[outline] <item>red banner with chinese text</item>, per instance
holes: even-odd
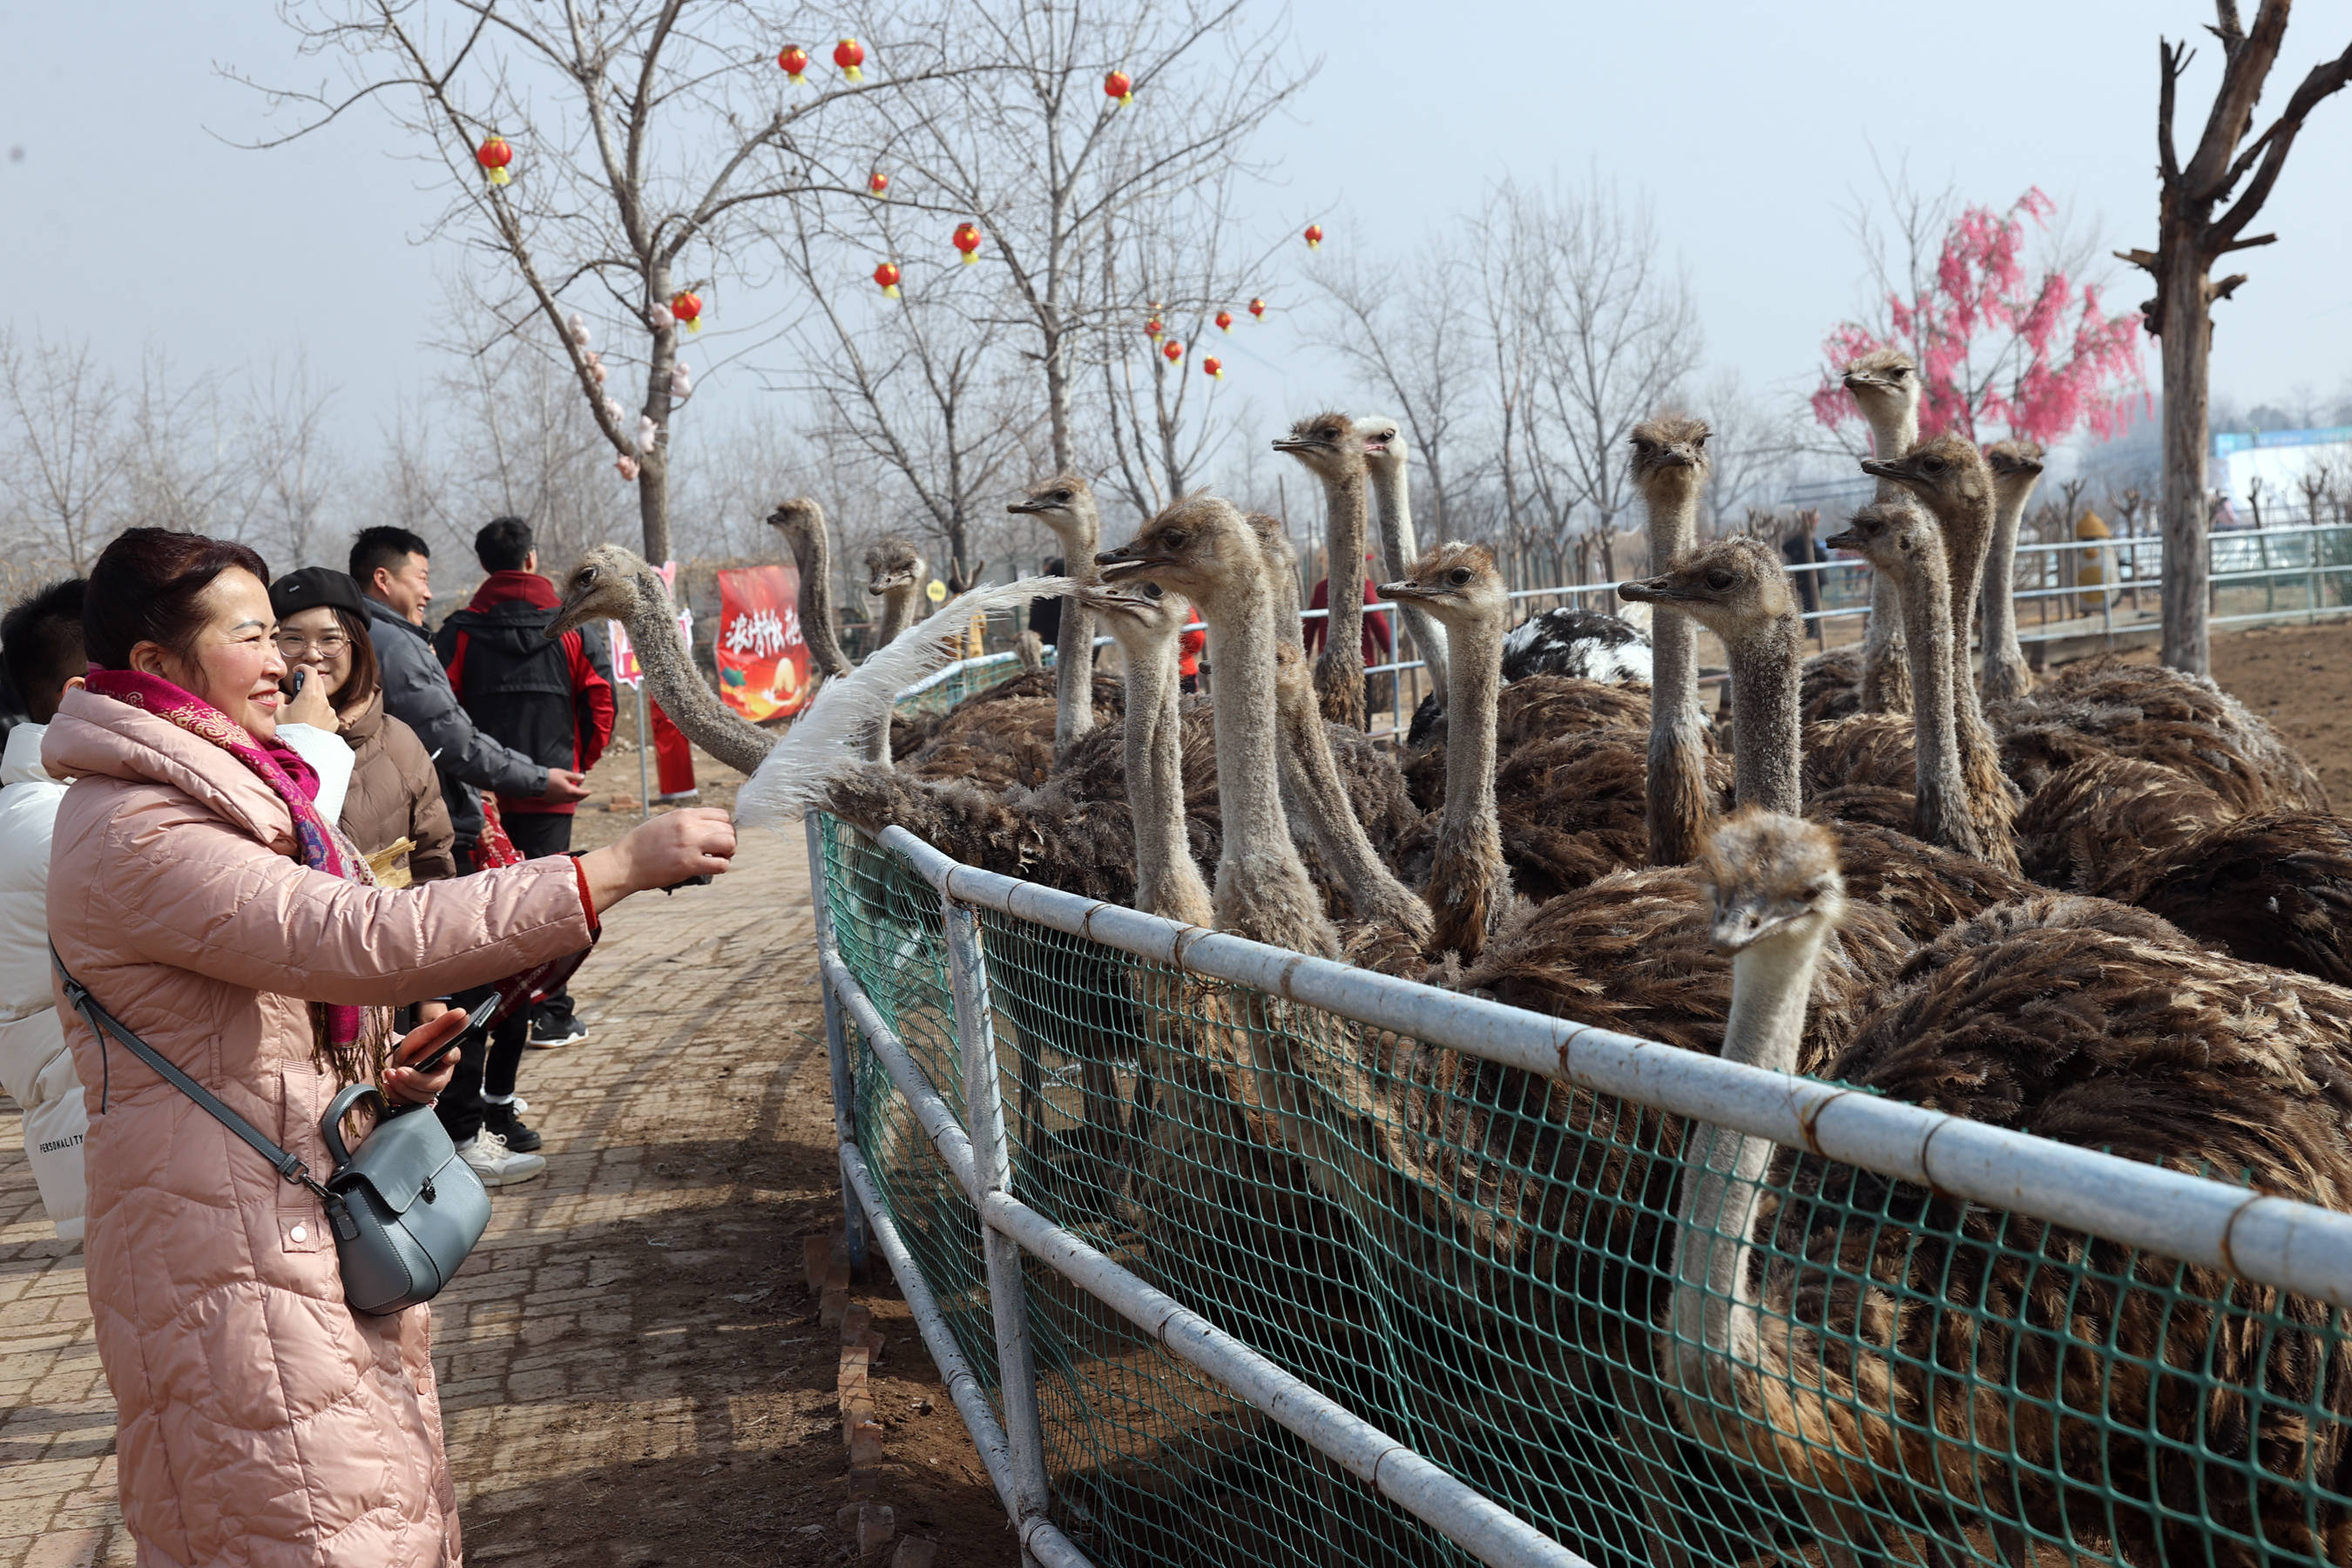
[[[810,698],[809,658],[797,616],[798,574],[792,564],[771,564],[747,569],[720,571],[717,575],[720,593],[719,624],[715,647],[720,694],[731,708],[753,722],[798,712]]]

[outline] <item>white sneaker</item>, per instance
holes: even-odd
[[[484,1128],[457,1147],[457,1152],[478,1174],[486,1187],[493,1188],[527,1181],[543,1173],[547,1161],[540,1154],[511,1152],[501,1135]]]

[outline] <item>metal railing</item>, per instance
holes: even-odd
[[[1202,931],[959,864],[898,827],[872,839],[823,817],[808,826],[845,1185],[901,1283],[1026,1549],[1037,1562],[1150,1564],[1890,1563],[2336,1562],[2352,1527],[2352,1217],[2223,1180],[2138,1163]],[[1764,1186],[1779,1218],[1752,1237],[1761,1342],[1727,1356],[1764,1413],[1673,1371],[1671,1231],[1694,1121],[1779,1144]]]

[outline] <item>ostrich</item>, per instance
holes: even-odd
[[[1421,557],[1411,510],[1409,468],[1410,449],[1398,419],[1375,415],[1356,421],[1355,432],[1363,444],[1368,479],[1378,516],[1384,575],[1392,582],[1406,578]],[[1449,640],[1445,624],[1421,605],[1400,605],[1400,615],[1428,672],[1440,708],[1449,686]]]
[[[2032,688],[2033,678],[2017,637],[2015,598],[2015,552],[2022,516],[2042,469],[2041,447],[2029,441],[2012,440],[1990,445],[1983,454],[1991,470],[1996,506],[1992,536],[1984,575],[1982,628],[1983,663],[1980,693],[1987,703],[2016,698]]]
[[[928,563],[917,546],[902,537],[893,536],[882,539],[864,552],[864,563],[868,575],[866,595],[880,601],[882,610],[875,629],[875,649],[887,647],[913,624],[929,579]]]
[[[1094,559],[1099,544],[1098,510],[1089,484],[1076,474],[1061,474],[1031,488],[1023,500],[1007,505],[1008,514],[1034,516],[1054,532],[1075,580],[1087,584],[1097,580]],[[1096,724],[1092,702],[1094,660],[1093,628],[1090,610],[1075,595],[1063,601],[1055,669],[1055,720],[1054,749],[1056,764],[1067,758],[1071,747]]]
[[[1649,861],[1656,865],[1684,864],[1695,858],[1710,816],[1705,783],[1707,747],[1702,738],[1707,729],[1698,700],[1695,625],[1683,616],[1670,616],[1654,624],[1648,795],[1654,807],[1648,819]],[[1698,495],[1709,469],[1705,447],[1710,432],[1704,421],[1675,413],[1662,413],[1633,427],[1633,476],[1647,510],[1651,558],[1654,572],[1671,571],[1696,542],[1696,518]]]
[[[803,497],[782,500],[771,513],[766,521],[782,535],[793,557],[799,579],[799,620],[819,680],[846,675],[853,667],[837,643],[832,597],[829,532],[822,509],[814,500]]]
[[[1874,1550],[1865,1509],[1937,1538],[1964,1533],[1947,1500],[1979,1500],[2000,1561],[2035,1562],[2026,1530],[2138,1565],[2207,1558],[2221,1538],[2261,1542],[2243,1560],[2335,1559],[2348,1524],[2343,1507],[2257,1478],[2310,1478],[2321,1497],[2343,1497],[2352,1478],[2352,1365],[2313,1350],[2333,1313],[2326,1304],[1853,1170],[1702,1123],[1675,1222],[1671,1308],[1658,1352],[1685,1428],[1714,1451],[1799,1489],[1831,1561],[1853,1563]],[[2344,1069],[2352,993],[2208,954],[2153,917],[2096,900],[2047,896],[1990,910],[1919,953],[1828,1075],[1898,1100],[2155,1163],[2241,1173],[2247,1185],[2340,1209],[2352,1204],[2352,1078]],[[1784,816],[1743,814],[1719,831],[1706,863],[1716,943],[1735,957],[1726,1059],[1780,1072],[1805,1070],[1805,1010],[1825,946],[1850,916],[1829,832]],[[2051,1338],[2118,1349],[2095,1373],[2096,1421],[2053,1422],[2048,1411],[2086,1389]],[[2201,1507],[2146,1509],[2127,1500],[2197,1498]],[[1766,1221],[1766,1181],[1790,1194]],[[2091,1492],[2064,1479],[2088,1475],[2105,1484]],[[2210,1386],[2171,1375],[2196,1367]]]
[[[719,700],[693,666],[677,634],[677,614],[667,586],[651,565],[621,546],[602,543],[588,550],[563,583],[562,609],[545,634],[551,638],[597,618],[614,618],[628,629],[653,697],[684,733],[715,759],[750,778],[777,744],[776,734],[747,721]],[[804,506],[817,520],[812,538],[822,541],[824,526],[813,502],[787,502],[778,512]],[[810,577],[803,577],[804,602]]]
[[[1328,610],[1325,645],[1314,666],[1313,683],[1324,716],[1360,729],[1367,728],[1364,663],[1362,658],[1364,552],[1368,518],[1368,474],[1364,447],[1348,416],[1331,411],[1298,421],[1287,437],[1275,439],[1272,449],[1297,457],[1320,481],[1326,497]]]
[[[1948,582],[1956,730],[1971,804],[1988,858],[2014,871],[2013,828],[2016,804],[2003,774],[1999,750],[1984,716],[1969,656],[1969,634],[1975,622],[1978,587],[1995,523],[1994,481],[1989,464],[1972,445],[1957,436],[1946,435],[1923,443],[1893,462],[1864,461],[1864,470],[1909,490],[1935,516],[1942,535]]]
[[[1135,837],[1135,908],[1189,924],[1209,927],[1215,919],[1213,897],[1191,853],[1186,827],[1177,637],[1191,616],[1191,605],[1156,583],[1142,583],[1122,592],[1084,584],[1072,595],[1099,616],[1121,649],[1127,676],[1123,747],[1125,778]]]
[[[1883,462],[1906,455],[1917,441],[1921,382],[1910,357],[1890,348],[1864,355],[1848,364],[1842,380],[1870,425],[1874,458]],[[1906,711],[1909,706],[1908,668],[1895,593],[1874,578],[1860,672],[1859,707],[1862,712]],[[1880,484],[1877,500],[1887,500],[1896,493],[1886,481]]]

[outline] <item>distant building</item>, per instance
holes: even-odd
[[[2352,425],[2316,428],[2252,432],[2216,432],[2212,437],[2212,467],[2208,480],[2230,504],[2238,526],[2252,526],[2254,489],[2258,480],[2262,511],[2274,515],[2277,510],[2303,506],[2305,479],[2317,471],[2331,471],[2334,491],[2352,490]]]

